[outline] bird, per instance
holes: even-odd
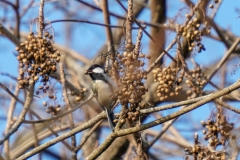
[[[114,118],[114,114],[112,111],[112,109],[114,105],[116,102],[113,97],[113,93],[116,86],[115,82],[111,79],[111,78],[105,71],[103,67],[97,64],[93,64],[85,71],[85,75],[89,75],[91,77],[92,81],[92,90],[95,97],[100,106],[106,111],[108,120],[109,126],[112,131],[114,131],[115,124],[113,122]]]

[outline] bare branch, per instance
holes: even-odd
[[[12,118],[15,107],[17,101],[16,99],[18,95],[19,91],[18,82],[15,87],[15,90],[14,97],[11,98],[11,101],[8,112],[6,125],[5,132],[3,133],[7,134],[9,131],[9,130],[11,127]],[[9,154],[9,139],[5,141],[4,144],[4,152],[7,159],[11,159],[10,155]],[[11,94],[11,93],[7,88],[8,93]],[[1,86],[3,85],[1,84],[0,84]]]
[[[24,107],[20,114],[18,119],[11,128],[7,134],[5,134],[5,135],[0,141],[0,145],[9,138],[12,134],[16,132],[22,123],[29,108],[32,102],[34,89],[34,83],[32,84],[30,84],[29,91],[27,91],[27,95],[26,100],[24,104]]]
[[[66,80],[65,79],[64,70],[62,62],[59,63],[60,69],[60,75],[62,86],[63,94],[65,103],[68,111],[71,110],[72,107],[70,106],[70,102],[67,96]],[[72,135],[71,138],[71,150],[72,154],[71,152],[72,158],[74,160],[78,159],[77,158],[76,152],[74,151],[76,146],[76,139],[75,135]],[[73,117],[71,113],[69,113],[68,116],[70,127],[70,129],[73,129],[74,128],[74,124]]]
[[[44,6],[45,0],[40,0],[39,13],[39,20],[38,18],[39,22],[39,26],[40,26],[38,33],[38,36],[41,37],[43,36],[44,24]]]
[[[78,152],[82,147],[88,139],[92,134],[99,126],[102,122],[104,120],[100,120],[97,124],[94,125],[91,129],[85,136],[82,140],[80,145],[79,146],[75,148],[75,152]]]
[[[101,119],[106,118],[106,114],[104,111],[97,116],[85,123],[85,124],[75,128],[72,130],[63,134],[60,136],[51,140],[46,143],[45,143],[21,156],[16,159],[17,160],[27,159],[28,158],[45,149],[67,138],[68,138],[77,133],[88,128],[89,128],[100,121]]]
[[[107,70],[110,64],[109,60],[110,60],[109,54],[112,54],[111,55],[112,60],[115,57],[114,52],[115,52],[114,49],[112,32],[110,27],[105,27],[106,29],[107,45],[108,51],[109,53],[106,58],[105,66]],[[109,25],[111,24],[109,14],[108,5],[108,1],[106,0],[102,0],[102,7],[104,19],[105,24]]]

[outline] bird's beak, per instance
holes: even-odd
[[[85,73],[85,75],[88,75],[92,73],[92,70],[86,70]]]

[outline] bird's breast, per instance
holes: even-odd
[[[112,98],[111,100],[112,92],[108,84],[101,80],[95,80],[93,83],[93,84],[92,88],[98,102],[102,107],[107,107],[111,105],[112,103]]]

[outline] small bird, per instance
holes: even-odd
[[[101,66],[97,64],[93,64],[93,65],[89,67],[89,69],[85,71],[85,74],[90,76],[92,80],[92,90],[94,94],[97,101],[102,108],[107,112],[107,116],[109,124],[110,127],[113,132],[114,128],[114,124],[113,122],[114,118],[114,115],[112,111],[112,107],[113,107],[116,101],[117,100],[112,99],[112,95],[115,87],[116,87],[116,85],[113,80],[112,80]]]

